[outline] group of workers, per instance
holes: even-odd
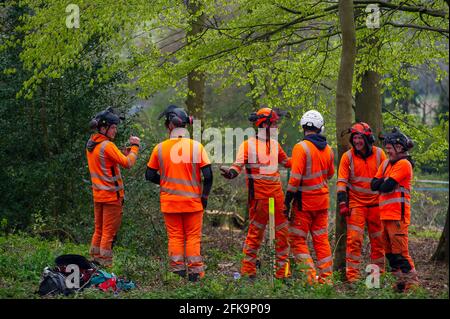
[[[275,221],[275,278],[291,277],[293,269],[290,264],[290,255],[301,271],[305,272],[309,284],[330,283],[333,269],[333,257],[328,236],[328,213],[330,206],[328,182],[334,175],[334,153],[323,134],[324,120],[319,111],[311,110],[303,114],[300,123],[305,137],[293,147],[292,158],[287,155],[272,134],[284,112],[265,107],[250,115],[249,119],[258,129],[258,133],[241,143],[234,163],[230,167],[220,166],[221,175],[227,179],[234,179],[244,170],[248,191],[249,228],[243,248],[241,275],[255,279],[257,272],[258,254],[269,218],[269,199],[273,197]],[[418,284],[417,272],[408,251],[408,226],[410,222],[410,195],[413,167],[408,151],[414,146],[408,137],[396,129],[384,136],[383,144],[387,153],[374,145],[375,138],[368,124],[359,121],[349,128],[351,148],[340,159],[337,184],[337,197],[340,213],[347,221],[346,278],[351,283],[361,279],[360,270],[365,224],[369,234],[371,263],[377,265],[381,273],[385,271],[385,258],[389,261],[390,270],[397,280],[395,289],[404,291]],[[171,104],[158,118],[164,118],[169,138],[155,146],[147,164],[145,179],[160,186],[160,209],[163,214],[168,237],[168,251],[171,272],[196,282],[205,275],[205,266],[201,253],[202,222],[213,180],[211,164],[202,143],[189,138],[186,128],[194,120],[181,108]],[[95,228],[91,243],[90,254],[94,260],[107,267],[113,265],[112,245],[121,223],[124,200],[124,186],[119,166],[131,169],[138,155],[140,139],[132,135],[129,140],[131,147],[121,152],[113,142],[120,119],[111,108],[97,114],[90,125],[98,131],[89,138],[86,148],[94,198]],[[291,169],[287,189],[283,192],[278,164]],[[310,255],[307,238],[310,232],[317,262]]]

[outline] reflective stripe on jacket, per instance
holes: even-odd
[[[279,163],[285,167],[291,167],[291,160],[286,154],[278,142],[273,139],[266,140],[261,138],[251,137],[240,145],[236,159],[231,168],[235,170],[239,173],[244,169],[246,174],[246,178],[249,194],[249,200],[254,199],[262,199],[276,196],[276,194],[283,194],[280,176],[278,168]]]
[[[139,149],[139,146],[132,146],[129,154],[126,156],[118,149],[116,145],[105,136],[101,134],[95,134],[91,136],[86,152],[91,179],[93,192],[94,201],[99,202],[106,202],[115,201],[124,197],[124,187],[119,165],[125,168],[131,168],[135,163]]]
[[[339,167],[337,185],[337,192],[348,191],[349,207],[351,208],[365,206],[378,205],[378,197],[379,195],[377,191],[372,191],[370,185],[371,181],[377,172],[379,166],[387,157],[381,148],[372,145],[372,154],[365,159],[358,155],[357,155],[353,147],[342,155]]]
[[[394,190],[388,193],[380,193],[379,199],[380,215],[380,220],[404,220],[405,224],[410,224],[410,199],[411,183],[413,176],[413,171],[411,163],[406,159],[402,159],[392,164],[386,159],[379,168],[375,177],[384,179],[387,178],[393,178],[398,184]]]
[[[334,155],[331,148],[328,144],[323,150],[319,150],[314,144],[309,141],[305,140],[298,143],[294,146],[292,157],[292,169],[287,190],[297,194],[296,199],[300,210],[320,210],[329,208],[329,201],[327,180],[331,178],[334,174]]]
[[[203,207],[201,201],[202,188],[201,171],[200,169],[210,163],[204,147],[198,142],[188,138],[181,137],[179,138],[171,138],[157,145],[154,149],[151,155],[147,166],[160,171],[160,197],[161,211],[165,213],[177,213],[202,211]]]

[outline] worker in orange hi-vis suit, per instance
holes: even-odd
[[[168,238],[168,250],[170,261],[170,270],[183,277],[188,276],[189,281],[197,281],[205,275],[205,268],[201,252],[201,245],[203,212],[207,205],[207,200],[212,186],[213,178],[210,162],[202,144],[187,137],[189,133],[185,127],[192,122],[192,118],[181,108],[171,104],[158,118],[165,117],[165,125],[169,132],[170,138],[160,143],[154,148],[147,165],[146,179],[160,186],[160,207],[164,217]],[[203,177],[203,186],[202,184],[201,173]]]
[[[250,222],[246,239],[243,248],[244,257],[241,268],[241,274],[250,278],[255,278],[258,258],[257,254],[260,247],[269,218],[269,198],[273,197],[275,206],[275,224],[276,278],[288,277],[290,273],[288,258],[289,251],[288,240],[288,222],[283,213],[284,207],[284,197],[278,167],[278,163],[286,167],[291,167],[291,161],[276,140],[277,124],[281,116],[285,116],[287,112],[269,108],[263,108],[250,115],[249,120],[254,123],[258,130],[256,137],[251,137],[240,145],[236,160],[231,167],[221,166],[222,176],[228,179],[232,179],[238,176],[244,168],[248,190],[248,205]]]
[[[370,127],[367,123],[359,122],[353,125],[349,130],[352,148],[343,154],[339,165],[337,187],[337,196],[341,215],[346,216],[347,222],[346,275],[348,282],[356,282],[360,277],[361,252],[363,244],[365,224],[367,225],[371,248],[371,263],[377,265],[382,273],[384,270],[384,249],[381,234],[382,230],[378,204],[379,196],[378,192],[371,190],[371,180],[375,175],[380,165],[386,158],[386,156],[382,149],[373,145],[375,140]]]
[[[92,135],[86,145],[86,152],[92,184],[94,202],[95,224],[95,230],[91,241],[90,254],[95,261],[106,267],[112,266],[113,257],[112,250],[113,241],[119,229],[121,223],[124,198],[124,186],[119,166],[126,168],[131,168],[135,163],[139,149],[140,139],[134,136],[130,137],[129,142],[132,146],[123,154],[112,141],[115,137],[117,132],[117,126],[120,122],[119,116],[115,114],[111,107],[99,113],[92,119],[90,124],[92,129],[97,129],[97,133]]]
[[[411,182],[413,178],[413,164],[408,152],[413,146],[412,141],[395,127],[392,132],[386,135],[383,142],[389,159],[384,161],[380,166],[376,174],[371,183],[371,189],[380,192],[379,201],[380,213],[383,229],[383,237],[385,252],[392,272],[397,278],[396,289],[399,291],[404,291],[416,286],[420,283],[415,269],[414,262],[409,254],[408,243],[408,229],[410,222],[410,200]]]
[[[317,259],[316,265],[319,271],[318,279],[320,283],[329,283],[329,277],[332,273],[332,254],[328,238],[328,222],[329,194],[327,182],[334,174],[334,154],[323,135],[324,121],[322,115],[314,110],[310,110],[302,116],[300,123],[304,131],[304,140],[295,145],[292,154],[292,169],[286,194],[285,203],[286,208],[285,213],[291,222],[289,230],[290,247],[296,263],[306,268],[301,271],[306,271],[308,283],[313,284],[317,282],[316,270],[307,245],[307,236],[310,231],[312,235],[312,240]],[[291,212],[291,203],[293,199],[294,201]]]

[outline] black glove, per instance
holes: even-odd
[[[221,174],[224,178],[228,179],[232,179],[236,177],[238,175],[236,171],[233,169],[223,166],[221,167],[220,168]]]
[[[208,200],[206,197],[201,197],[201,200],[204,211],[205,210],[207,206]]]

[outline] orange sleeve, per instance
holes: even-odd
[[[210,161],[208,155],[203,145],[201,144],[199,144],[201,160],[200,163],[200,168],[201,168],[212,163]]]
[[[137,158],[138,150],[139,152],[139,147],[135,145],[131,146],[130,153],[126,156],[119,150],[115,144],[111,142],[106,146],[105,150],[105,154],[110,158],[116,163],[117,163],[124,168],[131,168],[135,163]]]
[[[159,170],[160,166],[159,167],[158,150],[158,146],[159,145],[155,146],[150,156],[149,160],[147,164],[148,167],[157,170]]]
[[[337,192],[342,191],[346,191],[346,189],[348,181],[350,174],[349,163],[349,159],[347,155],[347,153],[344,153],[341,158],[341,159],[338,170],[338,179],[336,184],[337,186]]]
[[[330,166],[329,166],[327,178],[330,179],[334,176],[335,171],[334,162],[334,153],[331,147],[329,147],[330,157]]]
[[[292,166],[292,162],[291,158],[289,158],[281,146],[281,145],[278,144],[278,163],[282,165],[287,168],[291,168]]]
[[[248,162],[248,147],[247,140],[240,145],[235,162],[234,162],[230,168],[231,168],[240,173],[245,164]]]
[[[409,184],[410,181],[412,176],[411,171],[412,173],[411,164],[406,160],[400,160],[393,166],[387,177],[394,179],[398,184]]]
[[[300,185],[300,182],[305,171],[305,164],[306,160],[305,158],[306,156],[302,147],[298,144],[296,144],[293,149],[292,158],[292,165],[290,177],[288,184],[287,190],[295,193]]]

